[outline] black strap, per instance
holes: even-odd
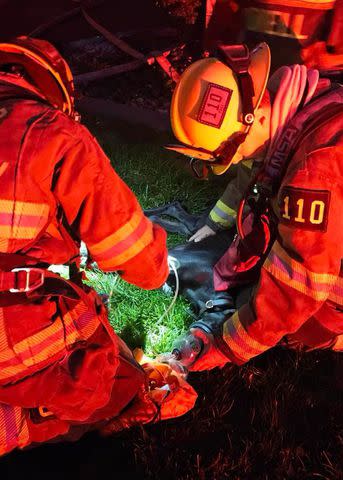
[[[323,93],[317,96],[302,109],[291,121],[284,131],[278,144],[282,145],[283,151],[283,155],[279,155],[275,156],[275,150],[261,169],[249,184],[241,201],[238,211],[236,224],[241,238],[244,239],[244,234],[242,225],[243,219],[243,211],[248,199],[256,197],[253,209],[256,211],[256,207],[260,206],[265,210],[270,218],[272,209],[268,208],[269,201],[277,192],[288,167],[290,160],[299,146],[307,137],[310,134],[319,127],[325,125],[326,122],[333,119],[337,116],[342,114],[343,104],[337,101],[329,104],[312,115],[299,126],[301,127],[295,127],[298,115],[303,115],[306,108],[313,108],[313,105],[325,95],[329,93],[326,89]],[[283,139],[289,139],[287,151],[285,151]],[[339,85],[335,85],[330,94],[342,87]],[[260,217],[261,211],[258,212]],[[290,132],[293,132],[291,137]]]
[[[0,271],[10,271],[14,268],[21,267],[29,267],[44,268],[48,268],[48,264],[41,262],[39,262],[37,258],[29,256],[24,254],[18,253],[6,253],[0,252]]]
[[[244,44],[232,45],[227,45],[222,44],[218,45],[217,58],[231,68],[237,77],[238,83],[242,104],[242,123],[246,125],[251,125],[254,120],[254,113],[253,102],[252,100],[255,94],[254,91],[253,82],[250,74],[248,70],[250,63],[250,55],[248,47]]]
[[[231,310],[233,306],[232,303],[232,298],[220,298],[216,299],[211,299],[207,300],[205,304],[200,310],[198,316],[200,317],[206,312],[210,313],[213,312],[217,312],[219,311],[224,313],[225,312]]]
[[[291,159],[301,143],[315,130],[319,127],[324,125],[329,121],[342,114],[343,108],[343,103],[334,103],[328,105],[321,110],[313,117],[313,116],[303,125],[301,129],[296,132],[289,148],[288,154],[284,158],[280,157],[282,161],[277,162],[272,154],[269,160],[257,177],[258,179],[256,183],[272,196],[275,195],[278,190],[289,164],[290,159]],[[286,128],[282,138],[286,137],[288,131],[293,127],[291,122],[288,128]]]

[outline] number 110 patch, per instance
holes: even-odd
[[[279,199],[280,217],[281,223],[306,230],[312,230],[325,232],[327,230],[327,226],[330,198],[330,191],[303,189],[291,187],[286,187],[282,189]]]

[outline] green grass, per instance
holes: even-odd
[[[201,181],[193,178],[176,155],[163,149],[162,144],[126,144],[114,133],[104,129],[91,128],[93,132],[109,157],[116,171],[135,193],[144,209],[161,205],[178,199],[190,212],[199,212],[204,210],[214,202],[223,188],[216,179]],[[89,272],[88,276],[91,284],[98,292],[110,294],[109,315],[110,322],[114,329],[126,342],[131,348],[143,347],[146,354],[152,356],[170,350],[174,340],[186,330],[191,321],[188,303],[182,298],[178,298],[172,311],[161,320],[159,320],[172,301],[172,296],[167,295],[160,290],[156,291],[144,291],[121,280],[118,275],[104,274],[100,272]],[[168,246],[187,241],[185,237],[173,234],[168,236]]]
[[[99,131],[97,137],[118,173],[135,193],[144,209],[161,205],[171,201],[178,200],[192,212],[200,212],[213,203],[222,189],[217,178],[211,178],[205,182],[192,177],[185,167],[187,163],[186,156],[184,162],[178,155],[163,148],[163,144],[124,144],[115,134],[108,131]]]
[[[179,297],[174,307],[165,315],[167,310],[173,298],[159,290],[147,291],[126,283],[117,274],[106,274],[99,272],[88,272],[89,281],[97,291],[109,295],[109,320],[117,334],[124,339],[130,348],[143,347],[146,354],[152,356],[169,350],[174,340],[185,331],[191,319],[186,301]]]

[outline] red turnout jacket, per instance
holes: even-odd
[[[223,334],[229,356],[233,362],[240,364],[272,347],[285,336],[310,348],[316,348],[329,343],[343,332],[343,211],[343,88],[339,87],[320,97],[307,107],[303,115],[305,121],[325,110],[329,112],[326,122],[315,126],[298,146],[292,156],[273,205],[278,225],[276,239],[261,269],[258,283],[248,303],[240,308],[234,315],[225,322]],[[228,286],[226,278],[234,278],[234,273],[225,268],[225,255],[215,267],[215,285],[218,290],[225,290]],[[274,153],[280,156],[287,151],[287,137],[285,135]],[[290,127],[287,134],[293,133]]]
[[[134,194],[115,172],[101,148],[87,129],[52,107],[25,81],[13,75],[0,74],[0,271],[25,266],[29,257],[31,265],[67,264],[79,262],[79,244],[81,239],[86,243],[91,257],[104,272],[118,271],[124,280],[146,289],[160,288],[168,274],[166,240],[165,232],[146,218]],[[125,345],[114,333],[108,323],[106,312],[95,292],[76,290],[76,294],[35,296],[9,292],[0,284],[0,454],[28,444],[79,431],[80,426],[92,424],[118,415],[135,396],[144,381],[144,374]]]

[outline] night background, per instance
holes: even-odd
[[[0,459],[0,478],[65,479],[117,479],[125,478],[199,480],[278,480],[343,479],[343,393],[342,360],[338,353],[321,351],[304,354],[276,347],[241,367],[231,365],[206,373],[192,374],[187,378],[199,394],[195,408],[182,418],[134,428],[107,438],[91,432],[75,443],[55,443],[12,453]],[[213,51],[218,40],[233,42],[242,36],[243,12],[239,1],[218,0],[216,17],[208,18],[205,0],[81,0],[0,0],[1,20],[0,41],[7,41],[18,35],[31,35],[51,41],[69,62],[75,78],[77,110],[82,114],[82,121],[97,138],[120,175],[133,190],[145,209],[178,199],[191,211],[200,212],[212,205],[224,188],[227,176],[203,182],[193,179],[184,159],[162,149],[163,144],[174,141],[169,124],[170,99],[179,74],[193,61]],[[137,305],[126,311],[125,288],[120,285],[111,305],[118,314],[112,323],[129,345],[148,348],[149,320],[159,317],[171,299],[159,293],[154,297],[133,290],[132,296],[137,295]],[[274,71],[279,65],[300,62],[301,45],[294,41],[286,43],[277,40],[271,46]],[[181,298],[175,311],[180,332],[191,322],[187,305]],[[260,40],[258,34],[244,37],[250,46]],[[184,242],[186,238],[171,236],[169,245]],[[170,341],[167,335],[158,341],[162,351]],[[319,20],[316,28],[325,30],[324,20]],[[100,277],[99,289],[107,289]]]

